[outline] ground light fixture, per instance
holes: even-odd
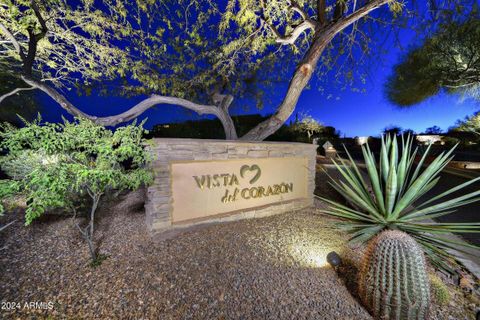
[[[327,261],[332,267],[336,267],[340,265],[341,263],[341,259],[339,255],[334,251],[331,251],[331,252],[327,254]]]

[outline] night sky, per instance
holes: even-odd
[[[415,38],[415,33],[410,30],[404,30],[399,33],[400,42],[403,49],[397,47],[390,36],[384,48],[389,53],[382,56],[377,63],[370,61],[370,81],[365,85],[366,93],[358,93],[347,90],[338,94],[338,99],[334,97],[330,99],[313,91],[307,91],[302,95],[298,109],[308,110],[313,116],[327,125],[333,126],[340,130],[348,136],[359,136],[378,135],[386,126],[395,125],[407,129],[411,129],[418,133],[422,132],[427,128],[436,125],[445,130],[454,125],[455,121],[473,113],[480,109],[479,102],[472,99],[463,99],[458,96],[441,93],[421,103],[408,108],[400,108],[392,104],[386,99],[383,88],[387,78],[393,71],[394,65],[398,63],[407,48],[418,44],[419,40]]]
[[[436,125],[445,130],[454,125],[455,121],[473,113],[480,109],[478,103],[471,99],[463,100],[458,96],[447,95],[442,93],[422,103],[406,109],[399,108],[389,103],[385,97],[383,88],[386,78],[391,74],[393,66],[398,62],[404,51],[393,43],[392,36],[381,47],[389,53],[383,55],[381,59],[375,58],[368,62],[369,76],[367,84],[363,86],[365,93],[353,92],[347,89],[342,91],[336,86],[325,85],[325,92],[321,93],[313,87],[303,92],[292,118],[298,113],[307,112],[325,125],[333,126],[347,136],[357,136],[378,135],[386,126],[395,125],[418,132],[422,132],[427,128]],[[90,96],[77,96],[74,91],[67,94],[68,98],[83,111],[100,116],[115,114],[126,110],[143,99],[144,97],[127,98],[117,97],[102,97],[94,94]],[[140,120],[148,116],[147,129],[158,123],[175,122],[191,119],[200,119],[197,115],[183,108],[165,105],[160,105],[142,114]],[[283,97],[286,90],[286,85],[282,85],[273,88],[272,100],[260,111],[256,111],[253,106],[247,112],[240,106],[231,109],[231,114],[260,113],[265,114],[272,113]],[[49,108],[41,113],[47,121],[60,121],[60,114],[69,116],[49,98],[45,96],[41,98]],[[404,49],[419,42],[412,30],[404,30],[399,33],[400,44]]]

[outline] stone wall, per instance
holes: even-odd
[[[148,142],[148,147],[153,157],[152,165],[155,175],[154,183],[148,188],[146,205],[146,220],[149,230],[156,232],[181,229],[202,223],[228,221],[246,218],[262,217],[287,211],[303,208],[313,204],[313,193],[315,184],[316,145],[299,143],[267,142],[251,142],[195,139],[153,139]],[[239,159],[249,160],[262,158],[263,163],[269,163],[265,158],[288,158],[305,158],[306,168],[306,180],[305,185],[306,197],[259,206],[230,212],[192,221],[173,222],[172,215],[173,208],[172,181],[172,165],[179,162],[198,162]],[[185,201],[189,201],[189,195],[185,193]]]
[[[462,169],[476,169],[476,170],[480,169],[480,162],[468,161],[450,161],[448,165],[448,167],[450,167]]]

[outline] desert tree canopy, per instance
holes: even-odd
[[[129,59],[129,48],[122,49],[117,41],[121,41],[130,36],[134,30],[130,24],[121,17],[127,13],[120,6],[114,7],[110,4],[106,4],[103,10],[93,7],[93,1],[81,1],[75,5],[70,5],[66,2],[59,0],[39,1],[7,0],[0,3],[0,29],[2,34],[0,67],[4,70],[10,70],[18,75],[29,76],[58,87],[70,87],[77,84],[87,84],[94,80],[108,79],[125,74],[126,69],[130,70]]]
[[[480,95],[480,24],[478,11],[474,10],[466,21],[451,21],[441,24],[436,33],[424,41],[419,47],[413,48],[405,55],[400,63],[395,66],[393,75],[388,80],[386,84],[386,95],[391,102],[400,106],[409,106],[419,103],[443,90],[451,94],[457,94],[478,99]]]
[[[338,75],[344,69],[347,77],[352,74],[343,65],[355,66],[361,57],[358,53],[368,54],[370,41],[367,26],[373,24],[383,25],[405,11],[405,2],[398,0],[337,0],[299,1],[227,0],[223,1],[195,0],[164,1],[142,0],[131,1],[107,0],[99,2],[88,0],[5,0],[0,5],[0,69],[23,81],[25,85],[14,90],[38,89],[47,94],[72,115],[86,118],[105,126],[113,126],[133,119],[153,106],[159,104],[172,104],[181,106],[202,114],[214,115],[220,119],[228,139],[236,139],[237,135],[228,110],[233,100],[252,91],[258,93],[260,87],[281,80],[288,82],[288,89],[273,115],[249,131],[242,139],[263,140],[278,129],[293,112],[301,93],[313,76],[322,77],[325,71],[336,66]],[[73,89],[87,91],[98,85],[108,91],[111,87],[125,95],[146,94],[150,96],[121,114],[99,118],[85,113],[67,99],[66,92]],[[370,13],[382,7],[386,8],[373,17]],[[11,92],[3,95],[1,100],[12,97]]]
[[[476,111],[473,115],[465,117],[465,119],[457,121],[453,129],[455,131],[465,132],[469,132],[474,134],[478,136],[480,136],[480,111]]]

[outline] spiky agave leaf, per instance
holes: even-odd
[[[446,200],[444,198],[480,180],[480,176],[433,197],[414,207],[413,203],[431,190],[440,180],[439,174],[447,165],[452,158],[452,154],[456,146],[450,150],[439,155],[428,165],[424,164],[431,147],[430,145],[415,166],[416,149],[412,151],[413,143],[413,136],[401,137],[401,149],[398,145],[396,137],[385,136],[382,141],[378,167],[375,157],[368,144],[362,145],[362,151],[369,179],[366,181],[346,148],[345,148],[350,164],[340,158],[340,164],[333,162],[343,178],[340,182],[330,178],[330,183],[351,205],[347,206],[322,197],[318,197],[329,204],[329,208],[323,212],[343,219],[339,226],[351,233],[351,241],[360,242],[367,241],[384,229],[396,229],[406,232],[416,239],[433,264],[448,270],[448,265],[444,262],[451,260],[447,250],[463,251],[458,246],[480,249],[480,247],[471,244],[457,242],[438,236],[449,233],[480,233],[480,223],[434,223],[431,219],[453,213],[459,207],[480,200],[480,190]],[[369,184],[372,188],[372,194],[368,189]]]

